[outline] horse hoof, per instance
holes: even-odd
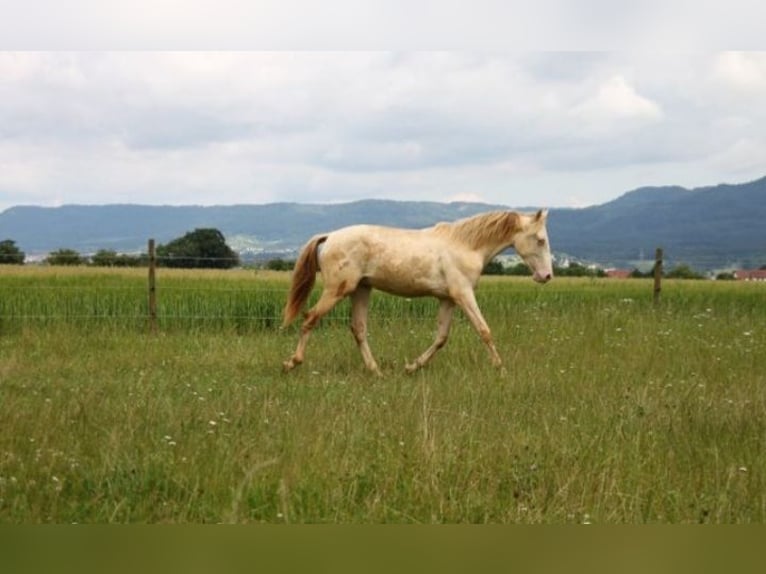
[[[413,363],[411,364],[406,364],[405,366],[405,370],[407,374],[412,374],[419,369],[419,365],[417,363]]]
[[[371,365],[367,365],[368,370],[373,374],[378,377],[382,377],[384,375],[383,374],[378,365],[376,362],[372,362],[372,364]]]

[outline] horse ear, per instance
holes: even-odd
[[[535,218],[535,222],[538,222],[546,219],[548,214],[548,210],[546,209],[540,209],[536,214]]]

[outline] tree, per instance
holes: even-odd
[[[289,271],[293,269],[295,264],[295,261],[284,260],[280,258],[270,259],[266,264],[266,269],[276,271]]]
[[[648,278],[653,277],[653,271],[649,271],[645,273],[638,269],[639,268],[635,268],[631,271],[630,276],[632,278]]]
[[[173,240],[166,245],[161,245],[156,249],[160,264],[168,267],[179,268],[216,268],[227,269],[239,265],[239,257],[226,243],[223,234],[215,228],[199,228],[179,238]]]
[[[91,257],[91,263],[95,266],[118,267],[136,267],[140,265],[141,261],[140,257],[126,254],[119,254],[112,250],[101,249],[96,254]]]
[[[85,260],[76,250],[64,248],[51,252],[45,260],[48,265],[80,265],[85,263]]]
[[[501,262],[496,259],[493,259],[487,263],[482,272],[483,274],[488,275],[504,275],[505,270]]]
[[[672,279],[704,279],[704,276],[700,274],[693,270],[689,265],[681,264],[668,273],[667,273],[666,277]]]
[[[117,254],[114,250],[109,250],[101,249],[95,254],[91,257],[91,263],[96,266],[105,266],[110,267],[114,266],[117,258]]]
[[[532,272],[526,264],[522,263],[515,264],[517,265],[510,266],[505,269],[505,274],[509,275],[524,276],[528,276],[532,275]]]
[[[13,240],[7,239],[0,242],[0,264],[14,264],[23,265],[25,258],[25,253],[18,248]]]
[[[565,268],[554,267],[554,276],[571,277],[603,277],[607,275],[604,270],[599,268],[589,268],[582,264],[577,262],[572,262]]]

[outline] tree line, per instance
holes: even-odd
[[[240,265],[239,255],[228,246],[222,233],[214,228],[199,228],[156,248],[157,265],[172,268],[211,268],[228,269]],[[143,253],[134,255],[121,253],[107,249],[101,249],[91,256],[84,256],[74,249],[64,248],[51,252],[44,262],[51,265],[86,265],[116,267],[132,267],[147,266],[149,262],[149,254]],[[0,241],[0,264],[23,264],[27,255],[10,239]]]
[[[484,267],[483,274],[488,275],[527,276],[531,276],[532,272],[526,264],[522,263],[518,263],[514,265],[505,266],[497,259],[493,259]],[[604,269],[587,267],[578,263],[571,263],[566,267],[562,267],[554,265],[553,271],[555,276],[584,277],[605,277]]]
[[[209,268],[228,269],[241,265],[240,257],[226,242],[223,234],[216,228],[199,228],[156,248],[157,265],[170,268]],[[62,248],[50,253],[44,261],[50,265],[88,265],[110,267],[134,267],[149,266],[149,255],[145,253],[132,255],[101,248],[93,256],[84,256],[72,249]],[[523,263],[507,266],[497,259],[492,259],[482,272],[487,275],[531,276],[529,268]],[[588,267],[575,262],[565,267],[554,266],[554,275],[561,277],[605,277],[604,269]],[[24,264],[26,256],[11,238],[0,241],[0,264]],[[665,278],[688,279],[705,279],[703,275],[684,263],[662,274]],[[266,270],[289,271],[293,269],[295,260],[275,258],[261,264]],[[629,276],[635,278],[649,278],[654,276],[653,269],[644,273],[635,268]],[[715,278],[721,280],[734,279],[733,273],[719,273]]]

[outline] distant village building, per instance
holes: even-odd
[[[632,274],[632,270],[620,269],[608,269],[605,271],[607,279],[608,278],[625,279],[630,278]]]
[[[755,270],[737,270],[733,273],[736,280],[753,281],[766,281],[766,269],[759,269]]]

